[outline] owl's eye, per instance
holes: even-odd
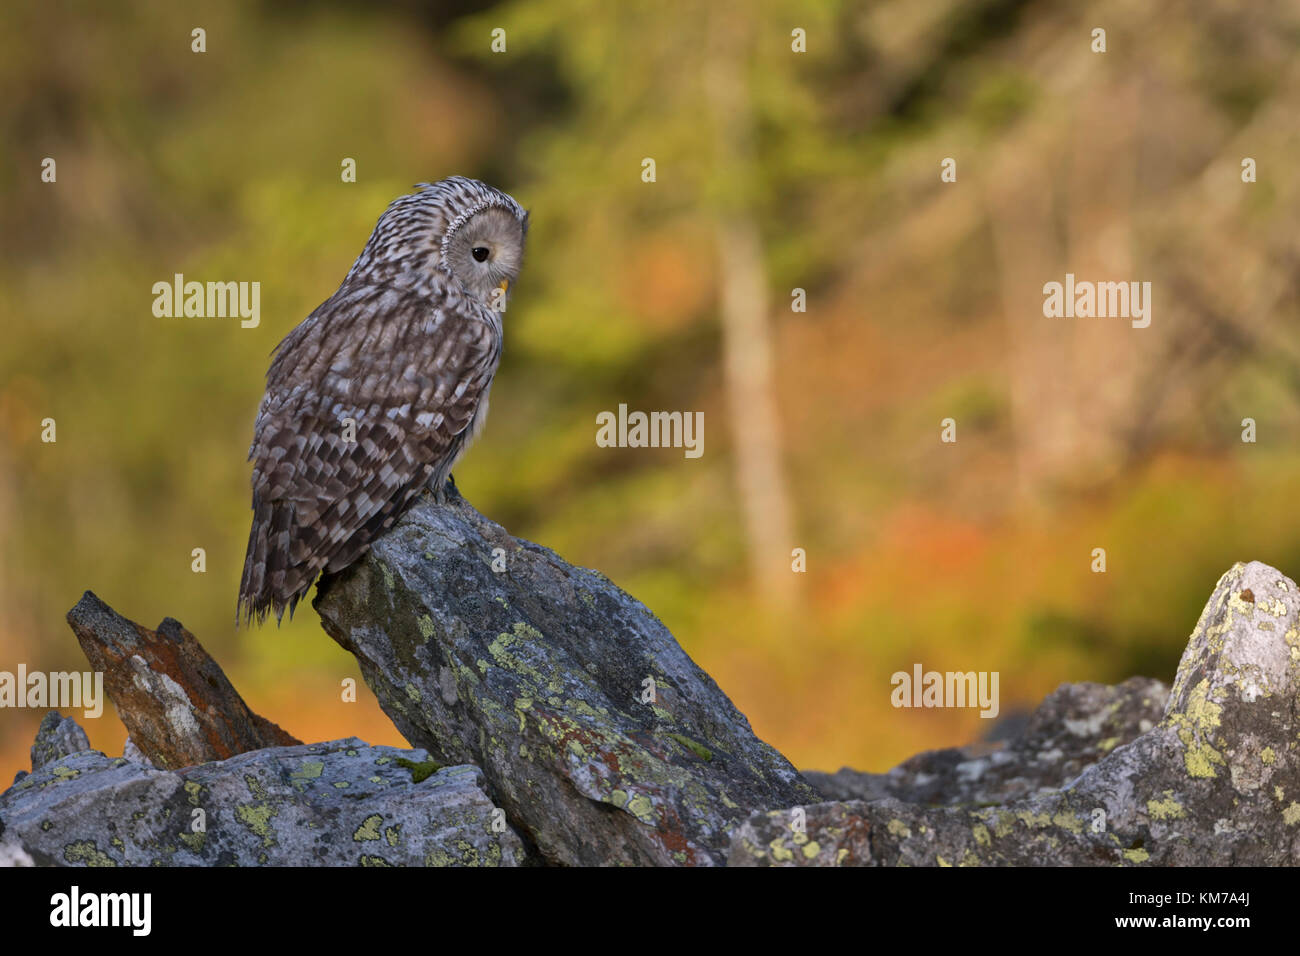
[[[487,247],[481,246],[476,246],[472,248],[471,253],[474,259],[479,262],[484,262],[489,258],[490,251]]]

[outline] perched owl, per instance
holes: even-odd
[[[529,216],[512,197],[481,182],[455,176],[399,198],[389,205],[339,289],[297,326],[274,351],[250,449],[253,518],[239,596],[239,615],[249,622],[293,610],[320,572],[337,572],[357,560],[427,486],[441,497],[445,479],[485,421],[489,393],[502,351],[505,299],[520,270]]]

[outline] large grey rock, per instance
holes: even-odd
[[[571,566],[549,550],[512,537],[450,490],[446,506],[425,495],[359,564],[320,584],[315,603],[327,631],[356,658],[383,708],[407,739],[447,763],[471,763],[483,768],[489,790],[549,862],[565,864],[711,864],[723,862],[731,829],[755,811],[819,799],[783,756],[754,736],[747,721],[709,676],[699,669],[650,611],[597,572]]]
[[[355,738],[325,743],[264,749],[172,772],[87,750],[45,763],[0,796],[0,865],[393,865],[474,866],[517,865],[525,861],[524,845],[483,791],[481,773],[473,766],[436,767],[424,751],[369,746]]]
[[[1220,579],[1193,632],[1156,725],[1142,731],[1162,693],[1159,685],[1134,680],[1107,691],[1090,684],[1059,690],[1040,711],[1023,739],[1007,748],[1011,761],[998,763],[986,755],[924,755],[871,782],[853,774],[820,777],[825,790],[864,798],[755,814],[734,832],[729,857],[731,865],[1296,865],[1300,860],[1300,591],[1295,582],[1265,564],[1236,564]],[[922,766],[935,770],[935,780],[916,773]],[[1097,760],[1075,771],[1091,752]]]

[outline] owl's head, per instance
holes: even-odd
[[[494,201],[488,201],[468,211],[452,223],[442,241],[442,262],[464,286],[470,295],[492,308],[500,309],[521,268],[528,215],[521,210],[522,216],[516,214],[517,204],[509,200],[514,208]]]
[[[429,293],[445,282],[448,273],[461,284],[467,294],[490,309],[501,310],[521,268],[529,214],[508,194],[477,180],[456,176],[433,183],[418,183],[418,192],[395,199],[384,213],[347,278]]]

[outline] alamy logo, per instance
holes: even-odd
[[[1151,282],[1108,282],[1076,281],[1073,273],[1067,273],[1064,283],[1052,281],[1043,286],[1044,301],[1043,312],[1044,317],[1091,317],[1130,318],[1133,328],[1147,328],[1151,322]]]
[[[213,318],[240,317],[242,328],[256,328],[260,323],[260,281],[201,282],[184,280],[183,274],[175,274],[172,282],[161,281],[154,284],[152,290],[154,296],[153,313],[156,317],[176,318],[180,317]]]
[[[55,927],[131,927],[135,936],[148,936],[151,931],[151,893],[81,893],[78,886],[73,885],[68,893],[56,893],[51,898],[50,924]]]
[[[17,672],[0,671],[0,708],[21,708],[54,709],[68,711],[82,707],[85,718],[97,718],[103,713],[103,672],[28,672],[25,664],[19,664]]]
[[[683,448],[686,458],[699,458],[703,453],[703,412],[656,412],[628,411],[627,404],[619,404],[617,413],[603,410],[596,417],[597,426],[596,443],[598,447],[664,447]]]
[[[891,678],[894,689],[891,694],[891,704],[895,707],[953,708],[980,707],[980,717],[993,719],[999,712],[999,672],[949,672],[923,671],[922,664],[916,663],[911,674],[902,671],[894,673]]]

